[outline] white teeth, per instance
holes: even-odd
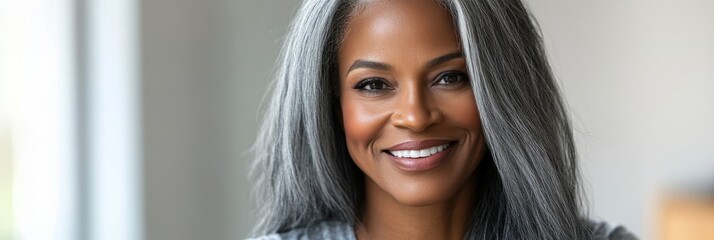
[[[445,144],[443,145],[437,146],[424,149],[414,150],[408,150],[390,151],[391,154],[398,157],[403,158],[418,158],[427,157],[431,155],[442,151],[447,148],[450,144]]]

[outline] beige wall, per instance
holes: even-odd
[[[141,33],[142,55],[145,194],[146,239],[242,239],[253,224],[252,207],[249,203],[249,186],[247,174],[251,154],[245,154],[255,137],[257,124],[257,107],[265,89],[280,46],[279,42],[294,11],[295,1],[271,0],[264,1],[180,0],[141,0]]]
[[[714,17],[714,1],[637,0],[619,1],[585,1],[540,0],[529,2],[543,29],[546,46],[556,73],[562,84],[575,124],[577,141],[585,179],[585,187],[590,193],[593,215],[624,225],[646,239],[654,239],[661,196],[666,190],[695,187],[707,184],[710,189],[714,186],[714,91]]]
[[[586,185],[591,197],[593,214],[626,226],[643,238],[652,229],[656,198],[663,186],[705,182],[714,170],[714,73],[714,20],[712,1],[647,1],[643,0],[601,1],[534,0],[528,2],[542,26],[549,55],[573,114]],[[141,19],[142,71],[146,229],[147,239],[235,239],[244,237],[254,220],[249,195],[247,172],[251,155],[246,153],[255,136],[257,124],[257,107],[273,69],[281,39],[299,1],[141,0]]]

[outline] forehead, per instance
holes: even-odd
[[[459,48],[458,36],[455,30],[451,15],[445,7],[432,0],[408,0],[396,1],[370,1],[359,6],[346,22],[344,40],[340,47],[339,57],[341,68],[345,61],[367,58],[372,58],[385,61],[399,59],[407,59],[418,60],[452,52]]]

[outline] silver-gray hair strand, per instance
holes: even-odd
[[[476,171],[479,180],[477,201],[465,239],[591,239],[585,214],[580,201],[579,172],[570,122],[543,48],[540,32],[530,14],[519,0],[453,0],[441,2],[452,14],[460,39],[476,99],[489,152]],[[279,65],[253,151],[256,157],[253,173],[256,178],[256,196],[260,206],[255,234],[279,232],[329,219],[357,224],[364,194],[362,173],[354,164],[347,152],[343,134],[338,121],[339,107],[336,71],[337,53],[346,21],[358,3],[346,0],[305,0],[291,24],[281,52]]]

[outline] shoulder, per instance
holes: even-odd
[[[356,240],[354,233],[353,227],[348,223],[340,221],[328,220],[330,221],[322,221],[309,226],[292,229],[284,232],[271,234],[249,239],[252,240],[299,240],[322,239],[335,239]]]
[[[287,231],[256,237],[248,240],[299,240],[322,239],[337,239],[356,240],[353,227],[348,223],[340,221],[322,221],[306,227],[295,228]],[[589,227],[593,234],[593,240],[637,240],[638,238],[633,234],[621,226],[615,226],[603,221],[593,219],[589,219],[588,222]]]
[[[590,219],[588,222],[589,227],[593,234],[593,240],[637,240],[637,237],[622,226],[616,225],[612,225],[604,221],[594,219]]]

